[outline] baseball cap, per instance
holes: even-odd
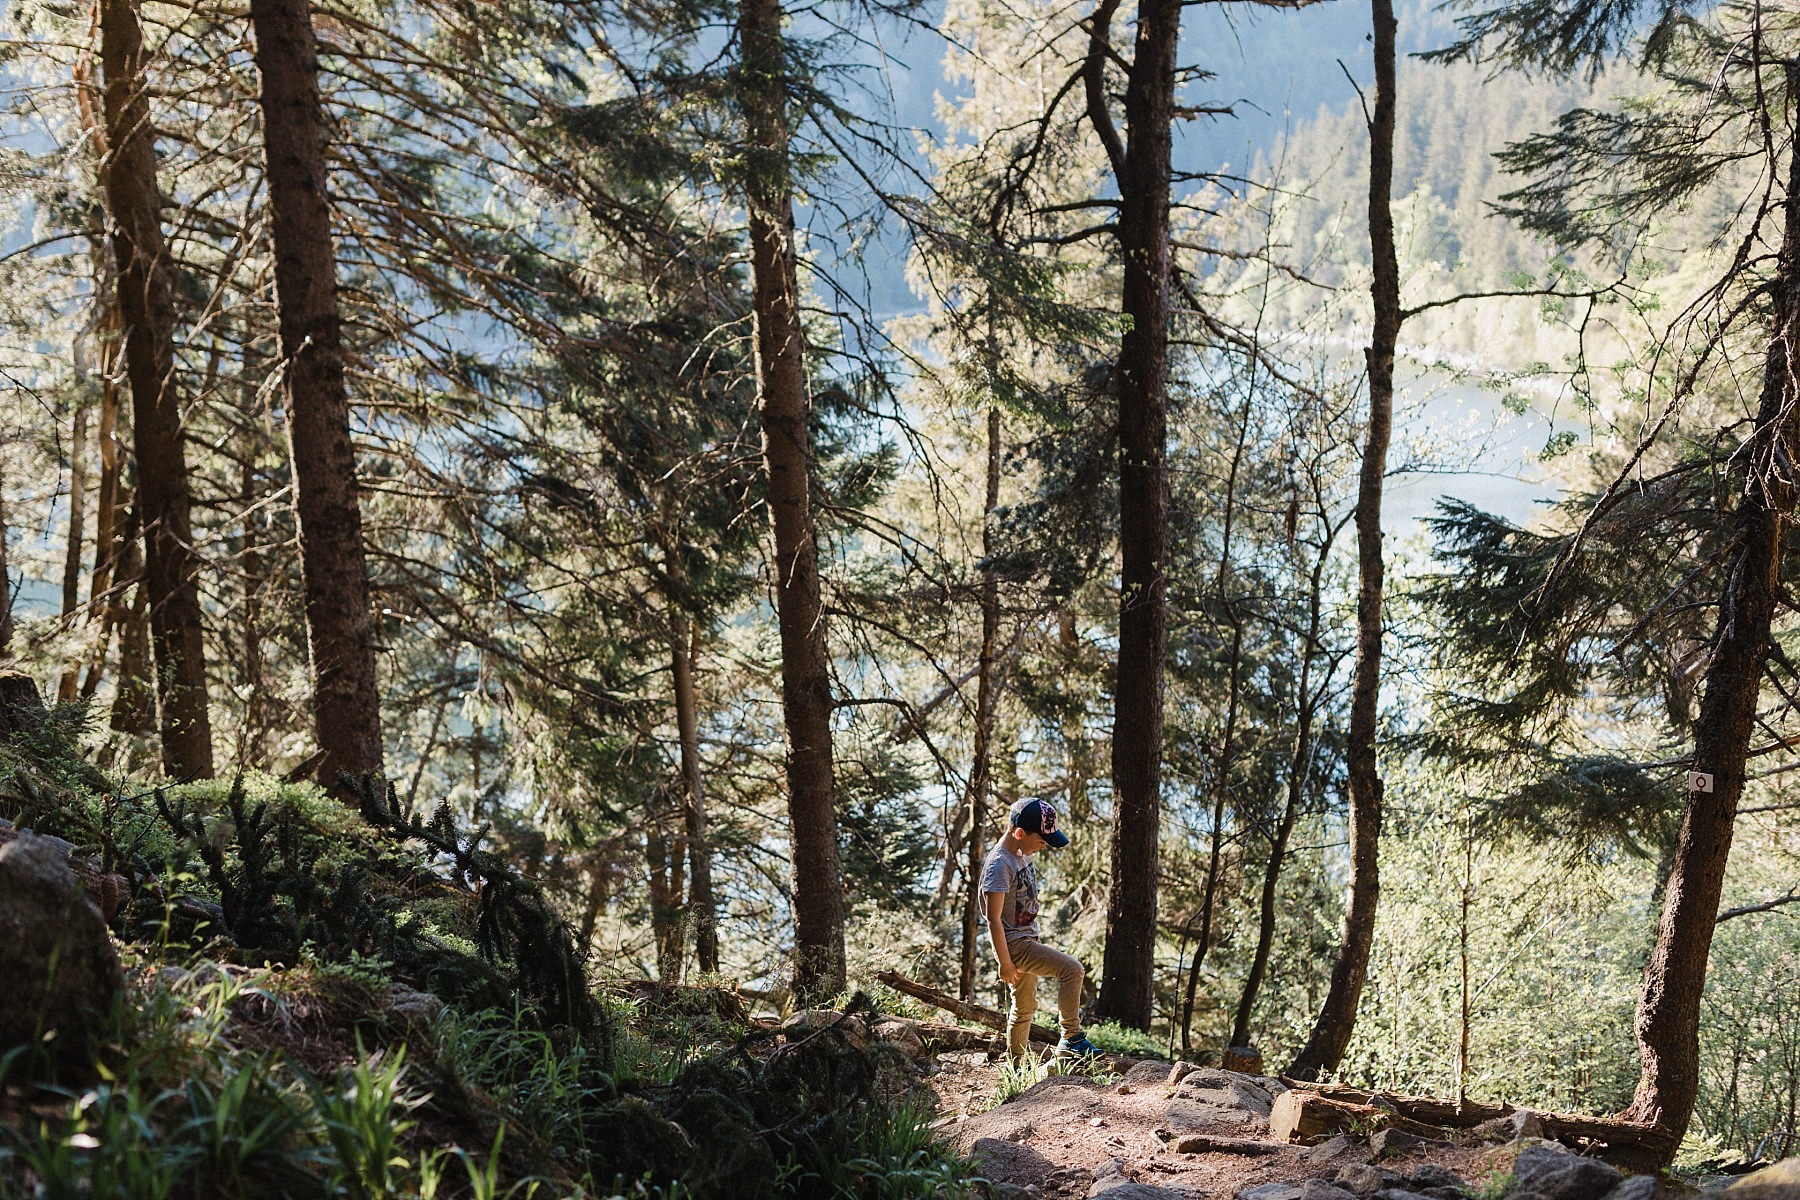
[[[1052,804],[1043,799],[1024,799],[1012,805],[1009,814],[1010,825],[1042,836],[1052,848],[1066,847],[1071,839],[1057,829],[1057,813]]]

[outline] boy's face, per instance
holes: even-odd
[[[1042,835],[1028,831],[1015,826],[1010,831],[1015,843],[1015,847],[1018,852],[1030,856],[1048,847],[1049,843]]]

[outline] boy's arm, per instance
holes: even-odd
[[[1011,960],[1004,933],[1001,917],[1006,892],[987,892],[984,896],[988,929],[998,962],[1000,980],[1010,985],[1017,982],[1019,974]]]

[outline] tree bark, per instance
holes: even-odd
[[[1242,649],[1245,622],[1235,599],[1227,593],[1236,513],[1237,484],[1247,445],[1253,403],[1248,398],[1244,405],[1225,486],[1220,555],[1213,590],[1232,628],[1226,717],[1215,757],[1213,817],[1207,871],[1198,918],[1201,926],[1187,979],[1181,1017],[1181,1034],[1184,1053],[1191,1048],[1191,1020],[1196,998],[1198,973],[1210,949],[1212,924],[1222,862],[1224,814],[1228,800],[1240,703],[1243,660]]]
[[[191,523],[191,496],[174,365],[175,306],[161,224],[153,128],[146,98],[145,51],[134,0],[103,0],[101,7],[102,61],[108,150],[104,170],[109,227],[116,262],[119,306],[125,333],[126,369],[132,395],[139,519],[144,539],[145,564],[141,586],[146,589],[159,711],[163,770],[176,780],[209,777],[213,771],[202,619]]]
[[[1383,783],[1378,770],[1376,740],[1380,685],[1383,619],[1382,500],[1391,428],[1395,352],[1401,323],[1398,270],[1391,205],[1395,119],[1395,35],[1398,28],[1391,0],[1371,0],[1376,78],[1375,104],[1370,126],[1369,225],[1373,264],[1373,332],[1366,354],[1370,410],[1356,506],[1359,577],[1357,643],[1346,754],[1349,786],[1350,897],[1329,990],[1307,1042],[1287,1072],[1291,1078],[1311,1081],[1338,1067],[1351,1039],[1371,953],[1379,896],[1379,844],[1383,806]]]
[[[693,667],[698,654],[698,628],[694,622],[678,614],[671,625],[672,674],[685,796],[684,812],[690,873],[688,902],[698,968],[702,973],[716,973],[719,969],[716,902],[712,883],[712,852],[708,836],[705,791],[699,754],[697,693]]]
[[[70,449],[70,479],[69,508],[59,614],[60,625],[66,631],[74,626],[80,604],[80,584],[83,562],[82,553],[86,537],[87,465],[89,422],[89,408],[85,401],[85,388],[79,388],[76,397]],[[59,677],[56,695],[58,703],[67,703],[76,699],[79,676],[79,658],[70,658]],[[85,372],[85,361],[77,366],[78,383]],[[80,360],[84,355],[78,354],[71,356]]]
[[[14,624],[12,613],[13,594],[7,550],[7,542],[9,531],[6,516],[6,506],[4,462],[0,460],[0,660],[10,655]]]
[[[259,72],[280,338],[285,361],[284,394],[294,481],[316,732],[325,757],[316,777],[333,789],[341,775],[381,774],[383,764],[374,636],[341,337],[326,172],[327,129],[318,84],[318,50],[308,0],[254,0],[250,6]]]
[[[89,587],[89,620],[98,620],[100,627],[91,649],[88,668],[79,688],[80,697],[92,699],[104,675],[107,649],[122,607],[116,594],[120,584],[119,560],[127,542],[122,494],[122,465],[118,429],[120,410],[116,380],[120,331],[115,288],[110,289],[109,318],[102,324],[101,395],[97,438],[100,468],[96,498],[94,558]]]
[[[1734,519],[1734,539],[1719,603],[1718,623],[1695,732],[1694,770],[1712,775],[1712,791],[1689,791],[1664,898],[1662,914],[1638,1006],[1635,1030],[1641,1057],[1641,1074],[1626,1118],[1659,1124],[1678,1143],[1689,1123],[1699,1087],[1699,1020],[1708,960],[1757,711],[1775,611],[1780,598],[1783,536],[1797,499],[1794,465],[1800,458],[1800,388],[1796,384],[1796,347],[1800,345],[1800,154],[1790,149],[1782,238],[1775,277],[1769,287],[1774,329],[1768,348],[1755,427],[1742,459],[1747,465]],[[1789,95],[1800,85],[1800,66],[1787,65]]]
[[[670,831],[675,822],[665,790],[660,787],[654,790],[645,826],[645,850],[648,874],[652,934],[656,952],[658,979],[665,984],[679,984],[683,967],[684,947],[681,914],[684,886],[685,838]]]
[[[844,906],[839,856],[831,726],[832,702],[811,485],[810,403],[799,302],[787,117],[788,86],[780,0],[741,0],[738,11],[740,54],[739,98],[747,135],[746,185],[755,326],[755,354],[774,556],[775,603],[782,650],[782,677],[792,849],[796,995],[804,1002],[826,1001],[845,989]]]
[[[1289,765],[1284,809],[1272,840],[1260,896],[1258,939],[1236,1011],[1230,1042],[1231,1046],[1250,1046],[1250,1029],[1255,1003],[1267,970],[1276,925],[1277,889],[1290,840],[1297,822],[1313,748],[1312,730],[1317,704],[1311,693],[1312,668],[1318,653],[1321,618],[1321,588],[1323,571],[1330,545],[1323,547],[1312,574],[1309,602],[1309,620],[1297,691],[1298,705],[1294,740]]]
[[[119,631],[118,679],[110,715],[110,725],[115,731],[141,735],[153,732],[156,724],[155,694],[151,681],[151,639],[148,614],[148,594],[144,579],[144,560],[138,537],[137,507],[134,499],[124,518],[109,609],[109,623]]]
[[[1145,0],[1139,6],[1135,50],[1124,96],[1127,142],[1113,164],[1121,198],[1118,239],[1123,261],[1122,309],[1129,319],[1117,362],[1120,445],[1121,602],[1112,755],[1114,807],[1107,937],[1096,1016],[1139,1029],[1148,1028],[1152,1012],[1157,903],[1166,599],[1168,480],[1165,457],[1168,328],[1171,257],[1169,218],[1175,73],[1182,4],[1180,0]],[[1090,79],[1103,65],[1090,58]]]
[[[996,704],[995,667],[1000,617],[997,574],[992,566],[994,514],[998,506],[1002,444],[1001,414],[997,407],[989,407],[987,425],[986,485],[983,514],[983,574],[981,600],[982,628],[978,661],[976,715],[972,763],[967,796],[968,821],[967,868],[962,923],[961,970],[959,994],[965,1002],[974,998],[977,949],[985,918],[980,879],[986,849],[983,839],[987,818],[987,800],[992,788],[991,757]]]

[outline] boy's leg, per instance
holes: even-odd
[[[1071,956],[1032,940],[1009,945],[1014,964],[1024,971],[1057,978],[1059,982],[1058,1005],[1062,1036],[1066,1041],[1075,1041],[1083,1036],[1079,1012],[1081,990],[1085,972],[1080,962]]]
[[[1008,1037],[1008,1061],[1016,1064],[1025,1060],[1030,1047],[1029,1028],[1037,1007],[1037,986],[1039,976],[1023,965],[1018,957],[1021,948],[1028,943],[1016,942],[1008,944],[1014,963],[1019,969],[1018,980],[1011,985],[1012,999],[1009,1012]]]

